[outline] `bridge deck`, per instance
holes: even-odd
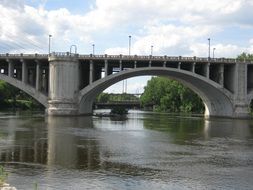
[[[102,55],[96,55],[88,54],[90,55],[76,54],[71,54],[67,52],[65,53],[53,53],[49,55],[60,58],[73,57],[74,57],[78,59],[79,60],[116,60],[121,61],[119,60],[126,61],[153,61],[180,62],[201,62],[208,63],[206,62],[222,63],[229,64],[227,63],[245,62],[237,59],[225,58],[216,58],[196,57],[192,57],[172,56],[166,56],[168,55],[160,56],[154,56],[148,55],[150,56],[130,55],[106,55],[108,54]],[[48,59],[48,54],[10,54],[6,53],[8,54],[0,54],[0,59],[37,59],[39,60],[44,59]]]

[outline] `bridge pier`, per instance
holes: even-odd
[[[78,115],[78,107],[77,102],[78,104],[79,82],[79,63],[75,56],[68,54],[68,56],[63,57],[51,55],[49,58],[49,63],[50,71],[49,78],[50,83],[49,88],[49,96],[47,114],[50,115]]]

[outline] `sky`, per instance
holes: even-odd
[[[129,35],[131,35],[131,54],[142,55],[149,55],[153,45],[153,55],[184,56],[189,56],[208,57],[208,38],[210,38],[211,46],[211,56],[214,49],[215,57],[225,57],[234,58],[243,52],[253,53],[253,0],[71,0],[0,0],[0,53],[48,53],[48,35],[51,34],[52,38],[51,50],[57,52],[65,52],[69,51],[71,45],[76,45],[78,54],[88,54],[92,53],[92,44],[95,44],[95,54],[128,54],[129,48]],[[141,93],[149,77],[142,77],[140,78],[128,79],[127,93]],[[108,92],[122,92],[122,82],[107,89]]]

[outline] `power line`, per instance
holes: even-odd
[[[15,39],[13,40],[5,40],[5,42],[0,42],[9,48],[12,49],[17,49],[26,50],[30,48],[35,48],[40,50],[45,49],[45,46],[39,46],[40,44],[38,42],[31,39],[23,35],[18,36],[10,34],[6,34],[4,35],[10,39]],[[2,47],[4,47],[3,45]],[[6,47],[5,49],[7,49]]]

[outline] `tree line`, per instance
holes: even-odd
[[[136,96],[132,94],[129,94],[125,93],[121,94],[105,93],[103,92],[101,93],[97,96],[95,101],[99,103],[108,103],[112,102],[127,101],[139,101],[139,98]]]

